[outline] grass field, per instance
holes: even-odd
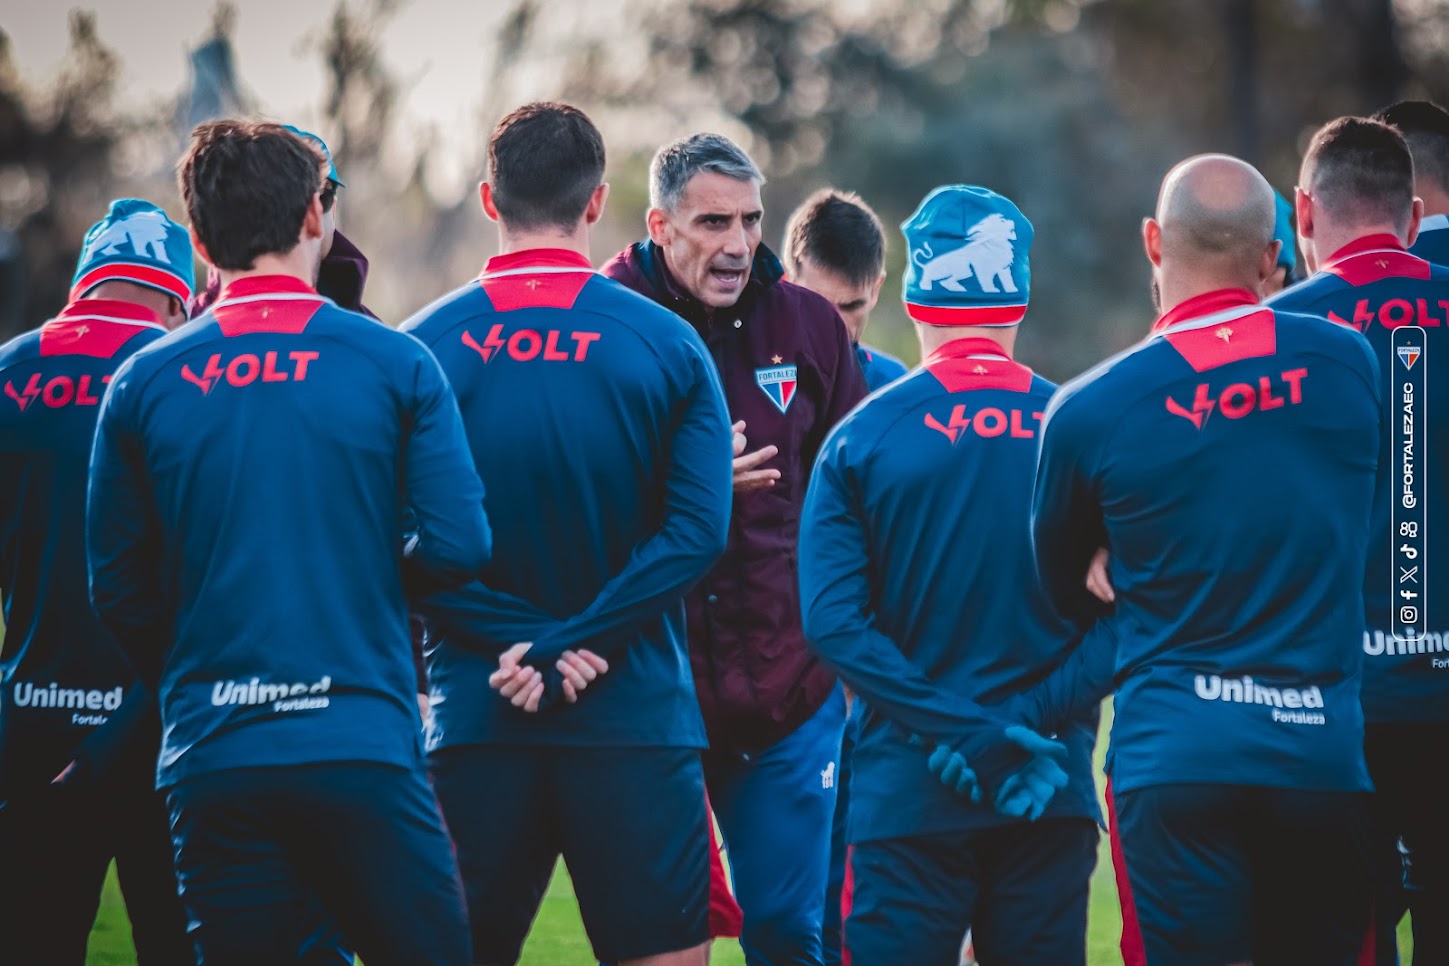
[[[594,963],[582,926],[566,871],[561,865],[554,877],[522,956],[522,966],[575,966]],[[1088,961],[1091,966],[1120,966],[1122,961],[1117,947],[1120,931],[1120,910],[1105,834],[1099,849],[1099,861],[1092,880],[1088,930]],[[87,961],[88,966],[132,966],[136,961],[123,904],[113,873],[107,882],[97,922],[92,933]],[[743,966],[744,959],[736,941],[717,942],[712,958],[712,966]],[[1411,962],[1412,943],[1407,918],[1399,930],[1399,947],[1403,963]],[[1110,704],[1104,718],[1097,750],[1099,776],[1110,722]]]

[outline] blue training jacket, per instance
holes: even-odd
[[[162,788],[201,773],[237,767],[365,760],[411,767],[420,764],[421,746],[403,581],[419,593],[464,582],[487,562],[490,540],[480,483],[469,458],[457,406],[437,362],[418,341],[340,308],[293,277],[259,276],[232,282],[209,312],[138,353],[118,371],[104,400],[91,463],[88,539],[93,604],[145,681],[158,682],[164,735],[157,775]],[[412,518],[412,538],[404,558],[404,518]]]
[[[857,343],[854,347],[855,355],[864,376],[868,390],[872,392],[885,386],[905,375],[909,370],[905,363],[891,355],[868,345]]]
[[[1363,708],[1368,722],[1449,722],[1449,522],[1444,515],[1449,509],[1449,419],[1438,395],[1449,382],[1449,269],[1404,252],[1401,242],[1389,234],[1365,237],[1335,253],[1317,274],[1268,302],[1278,308],[1327,318],[1363,332],[1380,362],[1385,421],[1380,442],[1378,490],[1374,500],[1365,587]],[[1416,416],[1426,443],[1416,457],[1417,485],[1426,510],[1424,555],[1409,583],[1401,581],[1393,558],[1397,540],[1392,512],[1397,430],[1402,422],[1401,383],[1406,370],[1392,343],[1395,328],[1420,325],[1424,330],[1424,388],[1428,400],[1418,400]],[[1427,633],[1412,639],[1395,640],[1391,611],[1406,601],[1398,591],[1411,588],[1420,592],[1411,602],[1422,608]]]
[[[1064,386],[1047,410],[1031,522],[1039,570],[1048,594],[1064,613],[1091,625],[1081,646],[1036,692],[1038,722],[1099,699],[1116,683],[1115,716],[1108,759],[1114,792],[1170,783],[1217,783],[1327,790],[1368,790],[1363,751],[1363,715],[1360,705],[1362,576],[1377,459],[1380,413],[1377,363],[1362,336],[1319,319],[1263,308],[1250,291],[1211,292],[1181,304],[1158,321],[1148,339]],[[1088,561],[1099,546],[1108,547],[1116,612],[1094,622],[1095,601],[1083,587]]]
[[[701,747],[705,739],[686,648],[683,594],[711,568],[725,547],[732,495],[730,422],[714,366],[700,337],[680,317],[592,270],[586,258],[573,252],[543,248],[491,258],[482,277],[428,307],[403,326],[433,349],[455,388],[495,529],[495,556],[478,583],[428,600],[423,609],[430,626],[429,676],[434,707],[428,747],[497,743]],[[517,710],[487,684],[503,650],[525,640],[533,643],[524,661],[548,672],[565,649],[586,648],[606,658],[611,667],[571,705],[558,700],[537,714]]]
[[[6,468],[0,475],[0,590],[3,594],[6,635],[0,670],[0,797],[53,779],[86,737],[115,713],[134,686],[135,673],[89,605],[85,549],[85,513],[88,464],[101,399],[116,369],[136,351],[167,334],[157,315],[137,304],[107,299],[80,299],[69,304],[56,318],[0,347],[0,376],[5,398],[0,400],[0,449]]]
[[[1449,265],[1449,216],[1443,215],[1424,216],[1421,222],[1418,237],[1409,250],[1412,254],[1437,265]]]
[[[823,658],[863,700],[863,723],[852,765],[849,837],[856,841],[965,829],[1014,821],[947,790],[927,769],[928,748],[909,743],[913,733],[948,742],[988,722],[979,705],[998,703],[1039,680],[1071,649],[1073,630],[1048,604],[1034,573],[1028,523],[1039,423],[1055,386],[1007,357],[990,339],[959,339],[934,352],[917,371],[868,398],[828,436],[812,477],[801,528],[800,579],[807,636]],[[1054,797],[1047,815],[1098,817],[1090,764],[1098,713],[1091,707],[1058,730],[1068,748],[1070,785]]]

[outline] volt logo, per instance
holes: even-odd
[[[71,405],[94,406],[99,404],[100,398],[93,389],[92,376],[87,374],[74,378],[67,375],[58,375],[46,380],[41,373],[33,373],[23,387],[18,390],[12,382],[6,381],[4,394],[16,403],[21,411],[25,412],[36,399],[40,399],[43,405],[49,408],[60,408]],[[100,384],[109,383],[111,376],[107,374],[100,377]]]
[[[223,377],[229,385],[237,388],[248,386],[259,379],[263,382],[306,381],[310,363],[319,358],[319,351],[293,351],[285,354],[290,366],[284,364],[278,369],[281,352],[269,351],[260,356],[250,353],[242,354],[233,358],[223,367],[220,354],[212,354],[199,376],[188,364],[182,366],[181,377],[200,388],[207,396]]]
[[[1171,396],[1166,397],[1165,405],[1168,412],[1188,420],[1199,430],[1203,429],[1210,415],[1216,410],[1229,419],[1241,419],[1253,412],[1269,410],[1302,403],[1302,384],[1308,373],[1306,367],[1283,372],[1277,379],[1267,376],[1260,377],[1255,385],[1243,382],[1231,384],[1215,395],[1208,383],[1198,384],[1189,410]]]
[[[1449,315],[1449,300],[1408,299],[1392,298],[1377,304],[1368,299],[1361,299],[1356,302],[1351,322],[1331,310],[1327,315],[1330,321],[1364,331],[1374,322],[1387,329],[1393,329],[1406,326],[1437,327],[1445,325],[1445,317]]]
[[[486,365],[504,351],[515,361],[528,362],[540,358],[545,361],[585,361],[591,345],[600,339],[601,333],[580,331],[565,333],[558,330],[548,330],[542,333],[531,329],[520,329],[505,338],[503,334],[504,325],[493,324],[481,344],[471,332],[465,330],[461,337],[462,343],[479,354]],[[561,348],[560,341],[566,337],[572,340],[573,346]]]
[[[948,437],[954,446],[969,428],[977,437],[992,438],[1001,436],[1009,431],[1010,438],[1035,439],[1035,430],[1026,426],[1027,414],[1018,408],[1007,411],[994,407],[986,407],[967,417],[965,405],[956,405],[952,410],[946,423],[942,423],[934,414],[926,413],[923,425]],[[1042,412],[1031,412],[1030,418],[1040,422],[1044,416]]]
[[[1185,409],[1174,399],[1170,395],[1166,401],[1166,408],[1171,413],[1189,419],[1197,429],[1201,430],[1208,416],[1216,406],[1217,402],[1208,396],[1208,385],[1202,383],[1197,387],[1192,410]]]

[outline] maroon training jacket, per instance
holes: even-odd
[[[797,566],[798,530],[810,472],[827,432],[868,393],[842,321],[831,304],[811,291],[783,280],[781,264],[765,246],[759,246],[743,296],[732,309],[710,310],[670,278],[660,250],[647,240],[629,247],[604,267],[603,273],[681,315],[702,334],[716,363],[733,420],[745,420],[749,452],[774,443],[780,453],[764,465],[782,473],[774,488],[735,497],[727,549],[718,564],[687,597],[688,635],[694,680],[712,751],[742,756],[758,752],[785,738],[824,704],[836,681],[806,646],[801,623]]]

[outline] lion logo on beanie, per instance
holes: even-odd
[[[107,256],[119,254],[118,244],[127,243],[136,256],[154,258],[169,265],[169,259],[166,249],[168,230],[172,224],[163,212],[155,211],[140,211],[121,220],[108,225],[103,231],[90,240],[88,250],[82,257],[90,260],[102,255]]]
[[[966,292],[961,282],[974,276],[984,293],[1017,293],[1017,287],[1010,271],[1014,258],[1013,242],[1017,239],[1016,225],[1000,213],[991,213],[969,228],[967,241],[964,245],[936,256],[928,242],[913,250],[910,257],[919,270],[918,284],[921,290],[928,292],[937,281],[942,287],[955,292]]]
[[[194,288],[193,248],[187,230],[167,217],[163,209],[145,200],[129,198],[113,200],[105,217],[92,226],[85,235],[72,284],[71,299],[80,298],[92,289],[108,281],[117,280],[152,288],[172,296],[185,305],[190,302]]]

